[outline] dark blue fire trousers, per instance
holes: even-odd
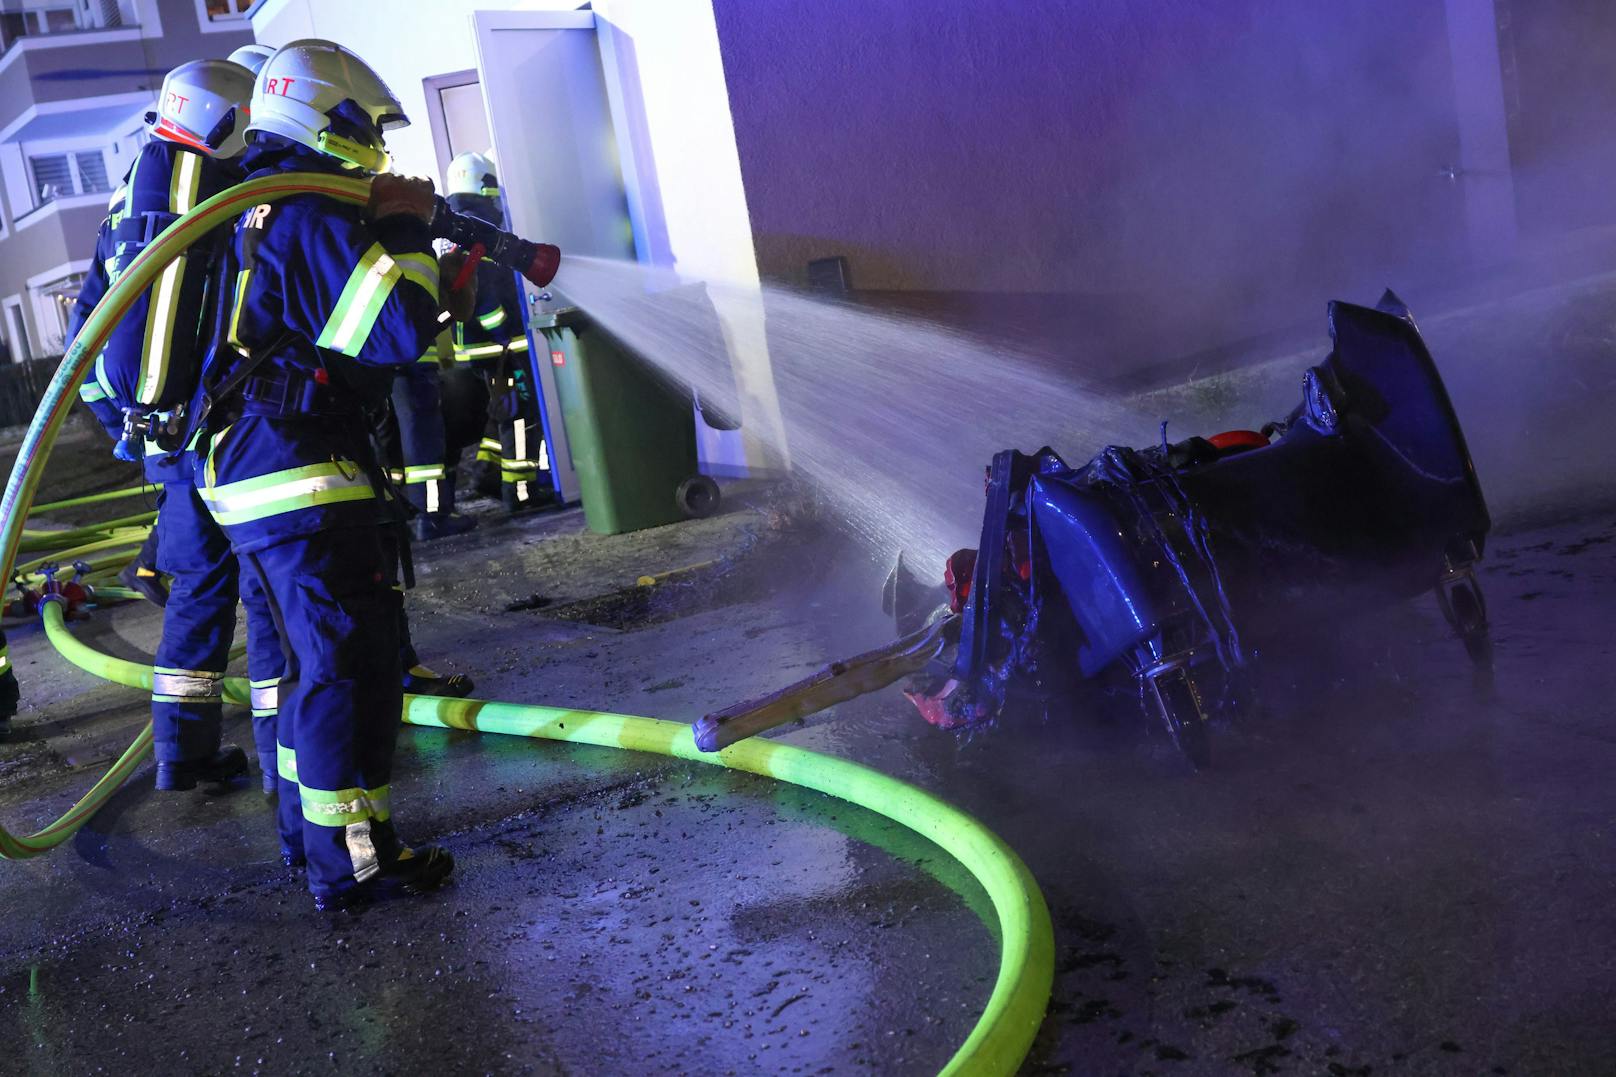
[[[221,738],[221,688],[236,623],[238,596],[247,611],[248,671],[252,687],[253,735],[263,773],[276,773],[277,684],[284,666],[280,641],[263,591],[254,575],[241,573],[227,537],[205,508],[187,466],[178,463],[158,489],[158,568],[172,577],[169,602],[165,607],[162,637],[155,656],[152,701],[156,759],[160,762],[192,762],[205,760],[219,750]]]

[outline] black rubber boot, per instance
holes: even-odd
[[[475,518],[451,513],[423,513],[413,517],[410,521],[413,538],[418,542],[429,542],[437,539],[465,533],[477,528],[478,522]]]
[[[402,678],[403,687],[406,694],[455,698],[465,698],[474,690],[474,682],[463,674],[440,675],[423,665],[416,665],[405,671]]]
[[[437,889],[452,873],[454,862],[452,855],[444,848],[436,846],[425,846],[412,849],[406,846],[395,860],[366,881],[340,894],[314,898],[316,908],[322,912],[338,912],[355,908],[392,897],[419,895]]]
[[[163,577],[154,570],[137,562],[132,562],[119,573],[119,581],[160,607],[165,607],[169,596],[169,589]]]
[[[515,485],[506,484],[502,486],[501,498],[504,509],[510,515],[518,515],[550,508],[556,504],[556,496],[553,489],[549,484],[548,472],[540,472],[538,478],[529,481],[530,496],[525,500],[519,499]]]
[[[168,585],[157,567],[158,555],[157,529],[153,527],[136,556],[119,574],[119,581],[160,607],[166,606],[169,595]]]
[[[11,731],[11,718],[18,712],[20,701],[20,685],[13,670],[9,665],[0,676],[0,741],[9,736]]]
[[[470,473],[472,490],[477,495],[492,498],[500,498],[501,484],[500,468],[498,464],[484,461],[476,461],[471,466]]]
[[[209,792],[222,792],[228,784],[248,773],[248,762],[245,752],[236,745],[225,745],[209,759],[197,761],[157,763],[156,790],[161,791],[184,791],[193,789],[200,783],[210,786]]]

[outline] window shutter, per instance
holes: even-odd
[[[44,205],[58,197],[72,196],[75,192],[71,170],[66,153],[30,157],[30,164],[33,175],[36,201],[37,205]]]
[[[101,151],[82,151],[74,154],[74,160],[78,169],[81,194],[110,192],[111,188],[108,178],[105,159]]]

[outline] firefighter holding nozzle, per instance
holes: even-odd
[[[437,887],[452,872],[453,857],[441,846],[409,846],[396,831],[390,786],[402,695],[397,663],[401,594],[394,588],[398,508],[368,437],[364,413],[388,394],[396,372],[415,363],[431,346],[446,313],[460,320],[472,314],[474,284],[452,289],[461,266],[457,256],[434,257],[433,234],[443,235],[446,209],[427,181],[388,176],[383,132],[408,123],[397,98],[366,63],[336,43],[311,39],[287,44],[266,63],[254,86],[244,168],[251,178],[299,171],[375,175],[370,202],[365,208],[311,193],[252,208],[239,222],[233,246],[236,269],[228,347],[219,347],[198,481],[202,499],[265,592],[284,641],[288,665],[278,687],[279,823],[283,847],[306,855],[309,887],[320,909],[339,908],[386,893],[417,893]],[[553,277],[558,252],[527,243],[521,249]]]

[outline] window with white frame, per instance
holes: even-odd
[[[63,196],[76,194],[75,183],[68,154],[37,154],[27,159],[32,180],[33,197],[35,206],[43,205]]]
[[[108,174],[114,185],[122,179],[142,147],[151,139],[144,122],[138,122],[134,126],[112,142],[107,154],[107,168]]]
[[[52,281],[29,289],[34,306],[35,323],[39,331],[39,350],[46,355],[58,355],[64,351],[67,329],[71,313],[86,276],[83,271],[68,273]]]
[[[112,190],[103,151],[99,149],[29,154],[28,163],[35,209],[44,206],[58,199],[88,194],[107,193]]]
[[[99,150],[84,152],[77,152],[72,155],[79,182],[79,190],[82,194],[111,192],[111,186],[108,176],[104,152]]]
[[[197,0],[200,13],[205,14],[206,21],[212,23],[242,20],[252,5],[253,0]]]
[[[5,340],[11,362],[24,362],[34,357],[20,295],[5,299],[0,308],[4,312]]]
[[[8,47],[19,38],[48,35],[74,31],[134,25],[132,0],[0,0],[0,48]]]
[[[7,43],[18,37],[42,35],[78,29],[80,16],[74,0],[34,0],[30,2],[15,4],[5,3],[3,26]]]

